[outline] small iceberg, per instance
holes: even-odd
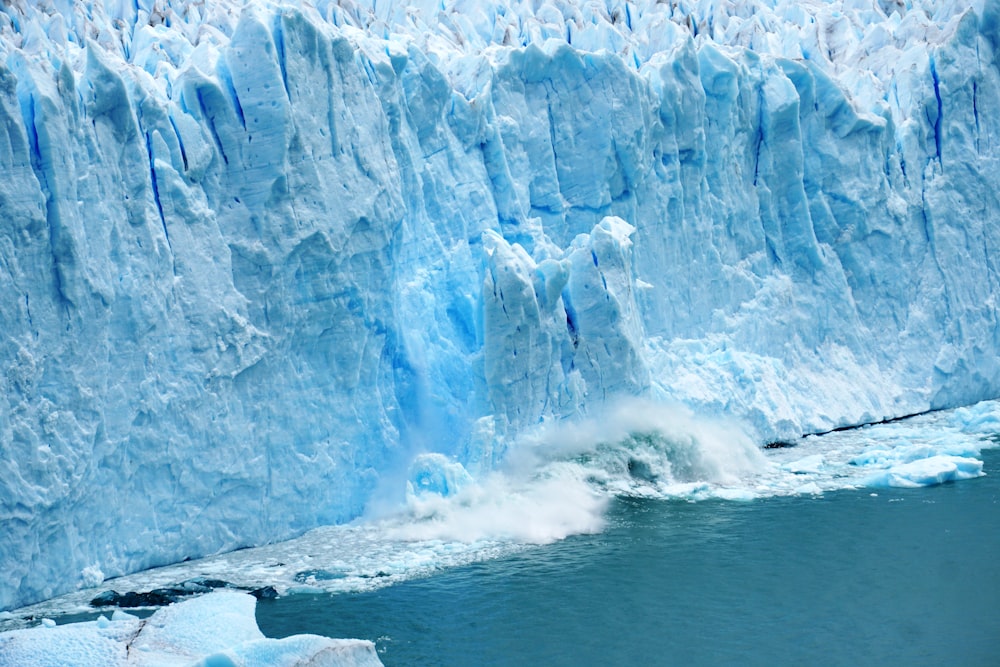
[[[332,639],[316,635],[297,635],[281,639],[266,638],[257,627],[255,616],[256,599],[246,592],[218,591],[161,608],[146,620],[117,610],[109,621],[104,615],[95,621],[59,625],[49,622],[37,627],[0,633],[0,667],[72,665],[76,667],[248,667],[252,665],[267,665],[271,667],[376,667],[382,665],[371,641],[352,639]]]
[[[971,479],[983,476],[983,462],[975,458],[947,455],[939,455],[896,465],[868,478],[865,485],[878,487],[915,488],[937,485],[947,482]]]

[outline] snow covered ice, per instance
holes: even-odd
[[[76,667],[167,667],[248,667],[254,665],[332,667],[371,667],[382,664],[372,643],[364,640],[337,640],[311,635],[297,635],[279,640],[265,638],[258,629],[254,616],[255,600],[250,595],[232,592],[216,592],[159,610],[146,620],[117,610],[110,620],[103,616],[95,621],[57,626],[51,624],[0,634],[0,667],[43,667],[51,665],[72,665]]]
[[[536,542],[598,527],[603,494],[622,492],[702,497],[824,491],[837,485],[829,470],[858,470],[886,484],[919,484],[976,475],[976,444],[909,459],[846,460],[867,454],[860,446],[761,454],[759,444],[996,397],[1000,392],[1000,331],[996,317],[1000,114],[1000,8],[995,2],[416,2],[15,2],[0,9],[0,472],[0,609],[14,608],[137,570],[283,539],[408,502],[440,545],[476,521],[433,524],[441,512],[488,512],[500,487],[528,506],[545,501],[544,482],[574,489],[579,515],[553,510],[552,520],[517,538]],[[611,446],[591,440],[560,451],[560,434],[638,395],[637,420],[681,406],[687,439],[649,437]],[[732,449],[713,449],[714,435],[686,427],[703,422],[733,433]],[[526,450],[541,478],[510,472]]]

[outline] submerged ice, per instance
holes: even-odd
[[[603,499],[614,493],[745,496],[832,488],[828,470],[857,470],[892,486],[976,475],[975,453],[954,451],[896,461],[848,446],[810,453],[809,444],[761,455],[757,445],[844,426],[970,403],[998,395],[997,225],[1000,10],[995,2],[830,3],[588,2],[222,2],[140,1],[134,3],[8,2],[0,10],[0,383],[1,609],[18,606],[127,572],[298,535],[319,525],[348,522],[392,497],[424,519],[396,526],[409,539],[490,539],[473,531],[484,516],[518,516],[501,505],[505,496],[525,510],[498,534],[536,542],[598,527]],[[615,427],[622,396],[651,401],[627,414],[634,424]]]

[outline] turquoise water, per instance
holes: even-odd
[[[290,596],[258,604],[258,622],[265,635],[277,637],[306,632],[338,637],[360,637],[375,640],[385,665],[941,665],[998,665],[1000,654],[1000,450],[984,450],[986,477],[920,489],[871,489],[829,492],[821,496],[772,497],[746,502],[618,499],[610,507],[608,525],[600,534],[578,536],[502,558],[451,569],[370,592]]]

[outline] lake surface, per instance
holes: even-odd
[[[300,594],[259,602],[257,614],[262,632],[275,638],[303,632],[374,640],[385,665],[941,665],[998,665],[1000,654],[1000,449],[982,451],[986,477],[918,489],[876,488],[832,491],[819,495],[772,496],[748,501],[619,498],[611,502],[604,531],[523,550],[507,557],[456,567],[368,592]]]

